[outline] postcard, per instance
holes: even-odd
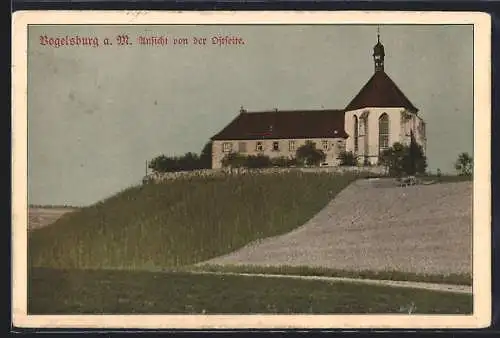
[[[482,13],[424,12],[229,12],[26,11],[13,14],[12,206],[13,322],[16,327],[39,328],[269,329],[404,328],[472,328],[488,326],[491,318],[490,73],[490,17]]]

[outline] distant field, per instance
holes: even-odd
[[[68,205],[51,205],[35,204],[31,204],[30,203],[29,208],[33,208],[50,209],[78,209],[79,207]]]
[[[31,230],[38,229],[50,225],[66,214],[78,209],[71,207],[58,207],[52,206],[48,207],[44,206],[30,206],[28,210],[28,229]]]
[[[30,271],[28,314],[166,314],[170,313],[201,314],[223,314],[294,313],[299,314],[374,313],[431,314],[470,314],[472,310],[472,296],[470,295],[346,283],[234,276],[194,275],[186,273],[164,273],[121,271],[96,271],[74,270],[34,269]]]

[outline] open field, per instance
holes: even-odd
[[[164,273],[156,272],[60,270],[38,268],[30,270],[28,314],[150,314],[187,313],[196,314],[239,313],[243,314],[274,313],[350,313],[383,313],[450,314],[467,314],[472,312],[472,295],[357,284],[336,282],[239,276],[197,275],[186,273]]]
[[[412,186],[403,188],[397,187],[387,179],[378,180],[358,180],[345,189],[320,212],[304,225],[286,234],[256,241],[237,251],[224,256],[212,259],[204,263],[218,265],[246,265],[267,267],[294,266],[321,267],[341,270],[356,271],[370,270],[375,271],[395,270],[420,274],[472,274],[472,182],[467,182]]]

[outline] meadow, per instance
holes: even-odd
[[[72,270],[35,268],[31,272],[30,280],[28,314],[175,314],[256,314],[260,313],[303,314],[332,313],[363,314],[385,313],[418,314],[467,314],[472,312],[472,295],[357,284],[349,283],[315,281],[239,276],[194,275],[180,272],[172,273],[134,271]]]
[[[388,271],[360,270],[350,270],[336,269],[324,267],[300,266],[290,266],[286,265],[274,266],[238,265],[227,265],[202,264],[186,267],[185,270],[194,271],[229,273],[273,274],[282,275],[307,276],[336,277],[363,279],[384,280],[432,283],[441,284],[451,284],[472,286],[472,275],[468,273],[438,274],[432,274],[405,272],[396,270]]]
[[[181,179],[158,184],[147,184],[130,188],[96,204],[66,214],[50,226],[29,232],[29,265],[35,267],[70,268],[110,268],[153,269],[188,265],[231,252],[255,240],[285,233],[301,225],[318,212],[338,193],[358,177],[354,174],[339,174],[290,172],[281,174],[232,176],[222,178],[197,178]]]

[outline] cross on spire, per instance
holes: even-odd
[[[377,40],[379,44],[380,42],[380,26],[377,26]]]

